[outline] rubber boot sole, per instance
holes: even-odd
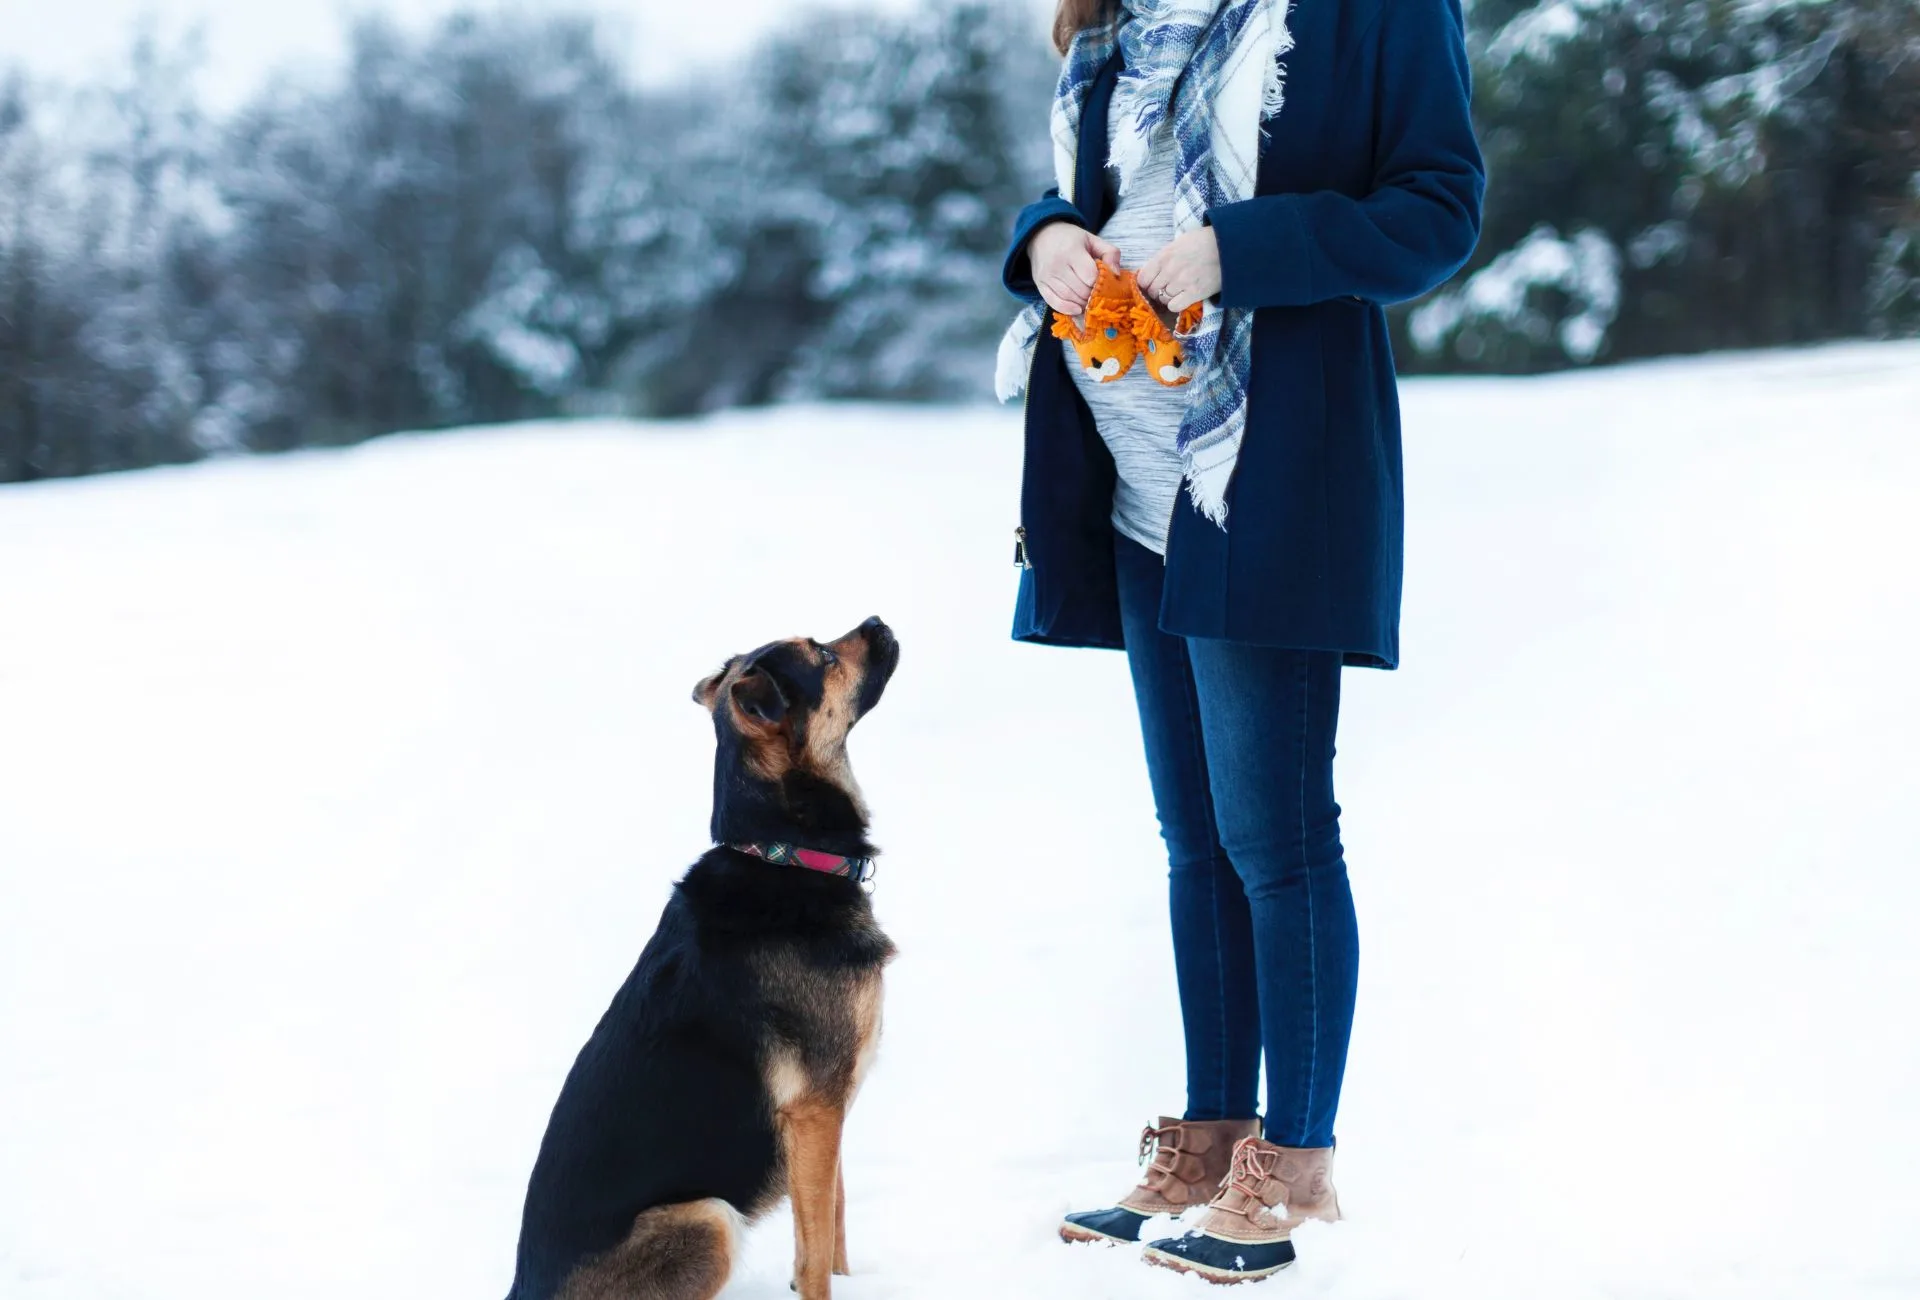
[[[1062,1240],[1071,1243],[1139,1245],[1145,1238],[1143,1229],[1153,1216],[1152,1212],[1134,1210],[1123,1205],[1104,1210],[1075,1212],[1064,1217],[1058,1230]],[[1126,1230],[1127,1236],[1108,1228]]]
[[[1218,1285],[1229,1285],[1261,1280],[1276,1275],[1296,1261],[1292,1256],[1277,1264],[1261,1270],[1243,1270],[1221,1269],[1196,1260],[1175,1255],[1149,1246],[1143,1253],[1143,1258],[1147,1263],[1181,1273],[1190,1273],[1210,1283]]]
[[[1059,1236],[1065,1242],[1072,1244],[1132,1245],[1138,1244],[1137,1239],[1131,1240],[1100,1232],[1081,1225],[1063,1221],[1059,1229]]]

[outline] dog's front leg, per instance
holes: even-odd
[[[846,1243],[844,1169],[843,1163],[836,1170],[835,1223],[835,1237],[833,1271],[835,1275],[850,1275]]]
[[[803,1300],[831,1300],[830,1278],[836,1258],[840,1148],[845,1109],[807,1098],[787,1108],[783,1128],[796,1239],[794,1288]]]

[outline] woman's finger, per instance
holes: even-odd
[[[1138,271],[1137,279],[1140,289],[1151,298],[1157,296],[1162,270],[1161,256],[1157,254]]]
[[[1100,261],[1106,262],[1110,269],[1116,272],[1121,271],[1121,252],[1117,246],[1095,235],[1089,235],[1087,246],[1092,255]]]
[[[1051,280],[1040,286],[1043,299],[1056,310],[1068,315],[1077,315],[1084,311],[1086,303],[1085,291],[1079,291],[1067,284],[1057,280]]]
[[[1156,286],[1155,298],[1164,307],[1170,310],[1178,310],[1174,306],[1177,297],[1185,291],[1189,277],[1177,268],[1170,268],[1164,272]]]

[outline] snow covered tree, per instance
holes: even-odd
[[[628,413],[674,413],[770,399],[771,379],[790,344],[790,333],[758,342],[774,309],[803,292],[803,279],[780,269],[785,243],[774,224],[755,221],[771,196],[745,168],[749,152],[732,119],[677,93],[633,97],[594,135],[578,170],[562,249],[543,251],[523,242],[503,250],[482,297],[463,322],[461,330],[511,362],[526,384],[558,396],[563,409]],[[764,309],[716,311],[718,296],[745,283],[758,287]]]
[[[40,128],[34,89],[17,73],[0,82],[0,483],[34,479],[63,472],[65,456],[60,433],[70,413],[61,401],[60,358],[71,355],[82,320],[73,301],[73,287],[52,234],[66,215],[57,190],[56,166]]]
[[[1912,212],[1920,169],[1913,124],[1920,121],[1920,28],[1913,0],[1552,0],[1528,5],[1482,0],[1473,10],[1478,117],[1491,171],[1486,233],[1469,275],[1408,317],[1411,360],[1508,371],[1684,351],[1808,341],[1899,328],[1912,292]]]
[[[624,85],[583,20],[455,16],[416,44],[388,24],[369,19],[355,27],[345,84],[320,93],[274,89],[240,115],[221,172],[222,199],[235,218],[231,271],[249,291],[235,309],[247,323],[234,336],[252,383],[236,385],[239,418],[259,447],[351,440],[386,430],[549,413],[558,392],[574,383],[578,360],[506,323],[507,308],[524,301],[529,276],[575,274],[578,252],[570,243],[581,176],[598,140],[626,130]]]
[[[757,135],[774,155],[799,164],[788,184],[810,186],[823,202],[811,296],[825,309],[826,324],[803,338],[786,382],[789,393],[813,397],[945,398],[980,394],[986,379],[978,358],[987,355],[1010,313],[997,277],[1010,215],[1033,195],[1034,179],[1017,165],[1019,140],[1045,136],[1045,101],[1036,97],[1031,113],[1010,113],[1008,79],[1033,47],[1029,26],[1005,6],[970,2],[928,9],[885,25],[863,14],[819,18],[763,52],[752,80],[765,91]]]
[[[89,405],[101,469],[151,465],[196,458],[204,449],[197,439],[196,420],[207,395],[195,344],[206,337],[205,303],[193,287],[190,263],[203,240],[213,201],[204,179],[211,142],[194,83],[202,57],[197,36],[168,47],[149,26],[136,34],[124,78],[82,99],[86,175],[85,256],[101,278],[89,294],[90,320],[81,340],[96,377]]]
[[[101,90],[77,94],[31,85],[17,75],[0,84],[0,481],[87,473],[188,460],[203,453],[194,425],[204,392],[195,358],[184,342],[201,318],[180,270],[208,217],[198,179],[207,149],[205,126],[192,93],[197,57],[192,41],[170,49],[145,30],[136,38],[124,76]]]
[[[678,109],[682,121],[703,121],[664,162],[677,192],[657,196],[656,224],[691,232],[682,241],[703,251],[683,264],[700,269],[707,305],[697,314],[677,305],[634,355],[645,358],[632,373],[646,409],[672,412],[791,398],[933,399],[987,392],[988,356],[1011,308],[998,285],[998,263],[1012,213],[1043,184],[1047,96],[1053,73],[1030,14],[993,0],[959,0],[899,18],[854,11],[814,13],[776,36],[748,62],[735,101],[702,114],[691,100]]]

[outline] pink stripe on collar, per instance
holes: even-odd
[[[729,846],[737,851],[779,865],[792,865],[823,873],[849,878],[857,882],[864,882],[872,877],[874,870],[873,858],[858,858],[832,854],[779,842],[764,843],[737,843]]]

